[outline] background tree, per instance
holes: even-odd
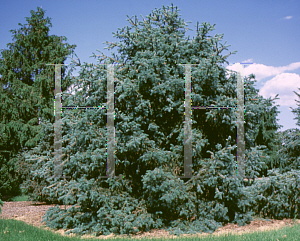
[[[106,175],[106,109],[82,109],[75,113],[66,109],[63,114],[63,151],[64,175],[72,178],[68,180],[49,180],[49,185],[44,187],[41,193],[36,192],[34,199],[44,194],[51,201],[60,201],[65,204],[74,204],[67,210],[62,210],[57,207],[48,210],[44,219],[51,228],[71,228],[72,232],[83,233],[94,232],[98,234],[121,233],[134,233],[164,226],[175,233],[199,231],[213,231],[220,225],[230,222],[235,222],[241,225],[251,221],[252,207],[257,204],[253,194],[245,190],[243,181],[235,178],[236,136],[236,109],[210,109],[206,111],[193,110],[193,178],[181,180],[176,176],[183,176],[184,156],[184,68],[176,64],[190,63],[199,65],[192,68],[193,106],[236,106],[236,96],[237,77],[234,72],[227,78],[227,70],[222,66],[228,58],[220,53],[228,47],[217,43],[222,39],[222,35],[209,36],[209,32],[215,28],[209,24],[204,22],[200,30],[197,24],[197,35],[192,42],[184,38],[186,23],[179,16],[177,9],[163,6],[163,9],[157,9],[140,22],[128,19],[132,27],[123,28],[114,35],[123,40],[118,43],[110,43],[108,49],[118,46],[119,56],[108,57],[102,54],[99,63],[104,60],[105,64],[120,63],[115,68],[115,150],[116,176],[122,174],[124,179],[111,178],[107,180],[99,178]],[[252,74],[245,79],[246,109],[245,113],[246,167],[246,176],[257,177],[261,171],[265,162],[261,148],[267,148],[266,144],[259,146],[255,142],[258,127],[265,124],[259,121],[269,112],[275,127],[276,107],[271,111],[269,107],[273,105],[270,99],[264,99],[253,86],[255,81]],[[91,65],[84,63],[77,77],[71,80],[76,86],[83,82],[83,89],[66,99],[69,105],[94,106],[102,106],[106,104],[107,85],[107,65]],[[38,180],[52,176],[54,168],[52,155],[41,154],[42,144],[34,148],[26,160],[38,159],[31,174]],[[261,132],[262,140],[271,139],[272,130],[268,132]],[[52,125],[46,122],[45,128]],[[268,129],[263,125],[261,130]],[[133,27],[135,32],[129,32]]]
[[[259,177],[265,176],[266,177],[268,176],[267,171],[273,169],[277,167],[280,161],[277,151],[282,147],[282,143],[278,135],[278,128],[283,126],[277,124],[276,116],[279,111],[277,111],[277,106],[272,106],[271,101],[278,99],[277,96],[273,99],[269,98],[270,102],[267,105],[267,112],[262,113],[258,119],[260,124],[258,128],[255,133],[255,142],[254,140],[255,145],[264,145],[267,147],[264,151],[262,156],[267,156],[270,158],[264,158],[264,162],[265,162],[263,167],[259,173]]]
[[[267,172],[268,179],[264,179],[256,181],[253,186],[246,187],[246,190],[254,195],[257,205],[252,207],[254,212],[264,218],[265,217],[277,219],[290,218],[298,218],[300,206],[299,204],[300,188],[300,129],[295,128],[282,131],[278,131],[276,134],[277,145],[271,150],[267,150],[271,157],[271,160],[264,171],[265,173]],[[293,108],[293,112],[297,115],[295,119],[299,119],[299,111]],[[256,138],[261,141],[261,134]],[[298,93],[294,92],[295,94],[300,95]],[[296,125],[300,124],[298,121]],[[259,132],[261,133],[261,128]]]
[[[298,108],[292,109],[294,108],[289,107],[293,110],[292,111],[296,116],[294,119],[298,120],[296,124],[296,125],[300,126],[300,94],[294,91],[293,92],[298,96],[299,100],[295,100],[297,103],[298,101]],[[300,91],[300,88],[298,88],[299,89]]]
[[[278,167],[280,173],[284,173],[293,170],[300,170],[300,130],[297,128],[292,128],[279,133],[281,142],[281,149],[278,153],[278,156],[282,158],[281,159],[278,163],[276,167],[277,169]],[[296,116],[294,119],[298,120],[296,124],[296,125],[300,126],[300,98],[299,100],[295,100],[298,104],[298,108],[293,108],[289,107],[293,110],[292,111]],[[299,99],[300,95],[300,94],[294,91],[294,92],[298,97]]]
[[[1,134],[0,141],[0,194],[5,195],[13,195],[19,193],[19,185],[30,167],[25,165],[19,156],[24,150],[30,150],[37,145],[41,137],[41,127],[38,123],[38,118],[54,121],[53,110],[54,106],[53,102],[54,90],[54,66],[46,66],[46,64],[53,63],[64,63],[67,57],[77,45],[62,44],[62,40],[68,40],[64,37],[59,37],[55,35],[49,35],[49,30],[52,25],[49,18],[44,18],[45,11],[38,7],[36,12],[32,10],[30,18],[26,17],[27,24],[23,25],[19,23],[21,28],[17,30],[12,30],[14,43],[6,44],[10,49],[1,51],[0,66],[1,81],[0,98],[1,102],[0,111],[1,120],[0,125]],[[66,66],[62,67],[62,89],[65,90],[69,87],[70,81],[65,75]],[[17,160],[19,168],[16,167]]]

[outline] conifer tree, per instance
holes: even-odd
[[[263,125],[267,127],[264,131],[260,126],[259,133],[256,138],[257,144],[265,143],[268,146],[270,146],[265,154],[271,157],[266,163],[266,168],[263,170],[262,175],[267,176],[267,173],[269,170],[276,169],[282,174],[292,170],[300,170],[300,162],[299,158],[300,152],[299,147],[300,149],[300,142],[299,129],[295,128],[290,129],[283,131],[277,131],[274,138],[276,142],[271,143],[271,147],[267,139],[269,135],[265,135],[263,138],[262,131],[268,132],[268,129],[270,129],[270,125]],[[268,118],[269,114],[266,113],[265,117],[260,120],[263,122],[272,123],[272,119]],[[299,107],[291,110],[297,116],[293,119],[299,119],[300,114],[299,113]],[[295,125],[300,125],[299,120]],[[294,91],[295,94],[299,97],[298,93]],[[295,101],[299,103],[296,99]]]
[[[281,147],[281,139],[280,141],[277,132],[279,127],[283,127],[275,122],[277,113],[280,111],[277,111],[277,107],[273,106],[269,103],[267,106],[269,107],[267,111],[260,116],[260,123],[261,123],[257,129],[255,141],[255,145],[265,145],[267,148],[263,152],[263,156],[267,156],[270,158],[264,158],[265,162],[263,167],[258,176],[260,177],[269,175],[266,172],[271,169],[276,168],[280,159],[277,152]],[[273,99],[270,101],[274,101],[278,95]]]
[[[54,67],[45,65],[49,63],[64,63],[66,58],[76,46],[62,43],[61,40],[68,40],[64,37],[59,38],[57,35],[49,35],[49,31],[52,26],[50,17],[44,18],[45,11],[38,7],[36,11],[31,10],[31,17],[26,17],[27,24],[23,25],[19,23],[21,29],[15,30],[11,30],[14,42],[7,44],[9,49],[1,51],[0,64],[1,85],[0,92],[1,105],[0,106],[0,114],[1,118],[0,125],[1,132],[0,143],[0,194],[7,195],[19,189],[19,185],[25,175],[31,167],[25,165],[21,157],[24,150],[30,150],[37,145],[41,138],[41,127],[38,122],[38,118],[47,120],[54,121],[53,110],[54,106],[53,102],[54,90]],[[65,90],[69,87],[70,81],[65,75],[65,67],[63,67],[62,74],[63,82],[62,89]]]
[[[265,217],[277,219],[290,218],[299,218],[300,202],[299,204],[300,188],[300,130],[296,128],[276,132],[277,146],[271,151],[271,155],[273,158],[273,163],[270,162],[271,166],[266,170],[269,178],[256,181],[253,186],[246,187],[246,190],[254,195],[257,205],[252,209],[256,214]],[[297,115],[295,119],[299,119],[299,106],[298,109],[293,109],[293,113]],[[299,93],[295,93],[299,98]],[[300,124],[298,121],[296,125]],[[299,104],[299,100],[296,100]]]
[[[235,179],[236,133],[236,109],[221,109],[193,110],[193,178],[181,180],[177,177],[183,175],[184,157],[184,68],[178,64],[200,64],[192,68],[192,106],[236,106],[236,94],[237,77],[234,72],[227,78],[227,71],[222,65],[228,56],[222,56],[221,52],[228,47],[218,43],[222,39],[222,35],[208,36],[215,27],[203,22],[201,29],[197,27],[197,35],[192,42],[184,38],[186,23],[179,16],[177,8],[164,7],[157,9],[140,22],[127,19],[133,27],[123,28],[114,35],[123,40],[119,43],[110,43],[108,49],[118,45],[120,56],[107,57],[103,53],[99,60],[99,65],[83,64],[78,77],[71,80],[76,86],[83,82],[83,90],[67,98],[68,106],[102,106],[106,104],[108,64],[119,63],[115,68],[115,156],[116,177],[120,174],[125,178],[100,178],[106,175],[106,109],[80,109],[76,114],[69,110],[63,110],[63,151],[64,175],[72,178],[58,181],[49,179],[49,185],[44,187],[41,193],[36,192],[34,199],[44,194],[51,202],[60,201],[65,204],[74,204],[71,208],[64,210],[57,207],[48,210],[44,219],[49,227],[69,229],[73,232],[82,234],[92,232],[97,234],[122,233],[134,233],[164,227],[176,234],[200,231],[209,232],[226,223],[233,222],[242,225],[252,220],[252,207],[257,204],[254,194],[245,190],[243,180]],[[245,78],[245,106],[246,176],[257,177],[261,171],[265,162],[262,149],[272,145],[272,129],[268,132],[261,131],[262,139],[270,141],[258,144],[258,132],[259,126],[263,130],[270,126],[276,126],[276,107],[270,110],[269,106],[273,105],[272,100],[263,98],[254,87],[255,77],[251,75]],[[42,143],[34,148],[26,160],[39,159],[31,175],[43,185],[42,181],[45,176],[51,177],[53,172],[53,157],[49,149],[47,156],[41,155]],[[266,123],[259,121],[265,117],[268,112],[271,120]],[[45,122],[44,128],[45,132],[51,126],[51,122]],[[129,32],[134,27],[135,32]]]
[[[280,164],[275,167],[279,168],[281,174],[292,170],[300,170],[300,129],[296,128],[292,128],[279,133],[281,134],[281,143],[282,144],[278,156],[282,157],[281,158]],[[295,94],[297,95],[299,100],[294,99],[297,102],[298,108],[293,108],[289,107],[293,110],[292,111],[296,116],[294,119],[298,120],[296,124],[296,125],[300,126],[300,94],[294,91]]]

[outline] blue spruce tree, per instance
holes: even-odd
[[[49,185],[44,187],[40,195],[45,195],[49,201],[74,205],[70,208],[62,210],[57,206],[48,210],[44,218],[50,228],[63,228],[70,232],[82,234],[91,233],[98,235],[114,233],[119,234],[134,234],[140,231],[148,231],[153,228],[164,228],[174,234],[202,232],[211,232],[230,221],[242,225],[251,222],[257,203],[255,193],[263,188],[253,189],[257,182],[249,186],[235,176],[236,150],[236,111],[232,108],[200,110],[194,110],[192,122],[193,178],[179,179],[183,175],[184,159],[184,108],[185,68],[179,64],[199,64],[192,68],[192,94],[193,106],[236,106],[236,97],[237,74],[232,72],[228,78],[224,65],[228,56],[222,56],[221,52],[229,47],[218,43],[224,35],[208,36],[209,32],[215,28],[209,24],[204,22],[201,28],[197,28],[197,35],[191,42],[184,38],[186,24],[179,16],[177,7],[162,7],[139,22],[128,19],[132,26],[120,29],[114,36],[124,40],[118,43],[109,43],[108,50],[117,46],[120,56],[107,57],[103,53],[99,60],[99,65],[83,64],[78,77],[71,79],[75,85],[82,84],[82,89],[73,96],[66,97],[66,103],[70,106],[106,106],[108,64],[120,64],[114,66],[115,102],[115,153],[115,177],[102,178],[106,175],[107,109],[97,109],[63,110],[63,173],[66,178],[60,180],[51,178],[54,170],[53,155],[41,155],[40,149],[43,143],[29,154],[28,160],[35,158],[39,160],[32,174],[38,180],[48,177]],[[275,133],[278,128],[276,121],[276,107],[270,109],[273,100],[263,98],[254,87],[255,76],[251,75],[245,78],[245,136],[246,176],[257,179],[267,164],[267,152],[278,149],[278,137]],[[53,124],[45,122],[45,134],[50,128]],[[261,118],[266,118],[269,113],[268,122],[261,122]],[[123,178],[117,178],[120,174]]]

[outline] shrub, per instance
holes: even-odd
[[[255,198],[256,205],[253,207],[253,211],[258,215],[265,217],[282,220],[284,218],[300,218],[300,170],[294,170],[286,172],[287,173],[280,174],[278,169],[274,170],[269,170],[269,177],[267,178],[255,181],[253,185],[246,187],[246,190],[252,193]]]

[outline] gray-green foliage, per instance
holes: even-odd
[[[278,169],[270,170],[268,179],[263,180],[259,180],[251,186],[245,188],[254,195],[257,205],[252,209],[255,213],[265,217],[277,219],[290,218],[300,218],[299,212],[300,210],[300,171],[293,169],[284,173],[280,174]]]
[[[272,164],[272,169],[268,170],[268,179],[258,180],[252,186],[246,187],[246,190],[254,195],[257,205],[254,206],[253,211],[260,216],[278,219],[289,218],[299,218],[300,202],[300,129],[294,128],[276,133],[278,141],[278,145],[272,153],[275,161],[273,166]],[[300,105],[298,104],[298,108],[292,111],[297,116],[294,118],[299,120],[300,114]],[[300,122],[295,123],[300,126]],[[295,92],[299,98],[300,95]]]
[[[290,171],[296,170],[300,170],[300,130],[296,128],[292,128],[284,131],[280,131],[275,134],[276,143],[269,146],[274,146],[266,152],[271,158],[272,162],[267,163],[269,168],[265,170],[265,174],[269,170],[274,169],[279,175],[284,174]],[[298,104],[298,108],[294,109],[290,107],[292,111],[297,117],[293,118],[299,121],[295,124],[300,126],[299,117],[300,119],[300,101],[296,99],[295,100]],[[257,142],[260,143],[266,138],[261,134],[267,132],[269,128],[267,124],[265,130],[260,132],[256,139],[260,141]],[[294,92],[299,98],[300,96],[298,93],[294,91]],[[270,118],[267,123],[271,123],[272,121]],[[266,118],[261,121],[265,122]]]
[[[135,30],[129,33],[129,27],[121,29],[115,36],[124,40],[119,43],[111,43],[108,48],[119,47],[118,51],[122,56],[109,58],[103,55],[99,62],[103,60],[105,64],[120,63],[115,69],[115,158],[116,176],[123,174],[123,179],[110,178],[106,180],[98,176],[106,176],[106,109],[97,109],[63,110],[63,174],[72,178],[61,180],[46,179],[49,185],[45,186],[45,177],[51,177],[54,171],[53,156],[48,149],[42,154],[42,143],[30,153],[27,160],[38,158],[31,175],[44,187],[39,197],[38,192],[33,195],[38,199],[42,195],[52,202],[72,204],[72,208],[63,211],[57,207],[49,209],[44,218],[49,227],[69,229],[76,233],[86,233],[93,232],[97,234],[121,233],[135,233],[139,231],[147,231],[153,228],[165,228],[173,233],[213,232],[217,227],[232,221],[242,226],[252,220],[253,206],[257,205],[254,192],[249,192],[244,187],[243,181],[235,177],[236,133],[236,109],[223,109],[193,110],[193,178],[181,180],[178,176],[183,176],[184,144],[184,68],[176,64],[183,63],[201,64],[192,68],[193,106],[208,106],[214,104],[221,106],[235,106],[237,76],[233,72],[228,78],[226,69],[222,66],[228,57],[220,54],[227,46],[217,47],[222,35],[211,36],[207,35],[214,27],[206,23],[197,31],[197,37],[191,42],[183,38],[186,24],[178,16],[177,8],[164,7],[151,12],[147,20],[138,23],[128,19]],[[262,134],[268,142],[278,148],[275,132],[278,127],[276,123],[276,106],[270,110],[271,100],[265,100],[253,86],[255,77],[251,75],[245,79],[245,106],[246,176],[258,177],[266,163],[265,152],[268,145],[257,145],[256,140],[259,127],[266,123],[259,121],[269,113],[268,135]],[[71,106],[101,106],[106,104],[107,82],[107,65],[90,65],[83,63],[79,77],[72,79],[75,85],[83,84],[83,90],[66,99],[66,103]],[[46,122],[45,129],[50,131],[51,123]]]
[[[279,163],[280,164],[276,166],[281,174],[285,173],[292,170],[300,170],[300,130],[296,128],[292,128],[294,129],[289,129],[282,132],[280,132],[281,136],[282,144],[281,148],[278,152],[278,156],[282,157],[281,158]]]

